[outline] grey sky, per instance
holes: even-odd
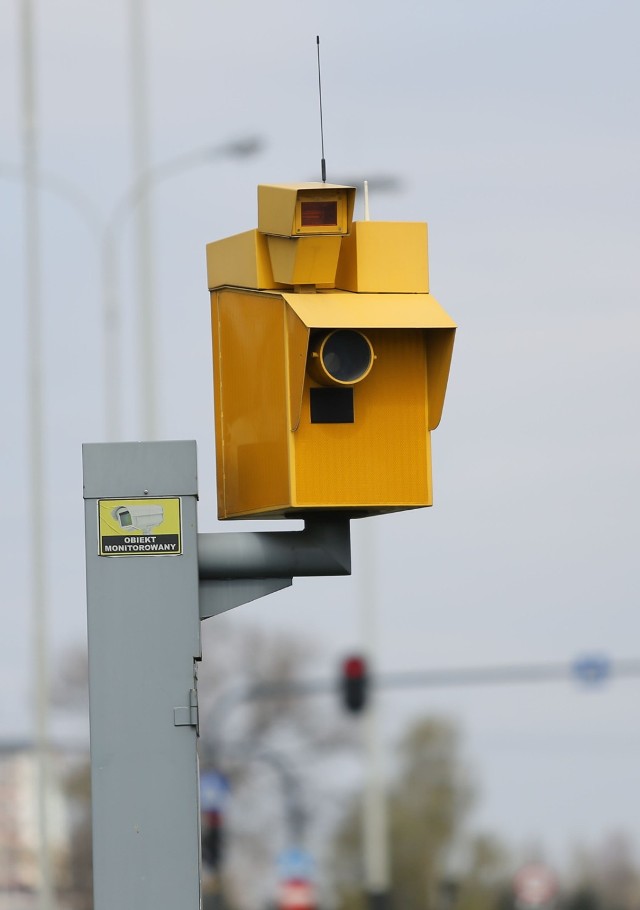
[[[166,182],[153,194],[160,436],[198,439],[202,530],[215,529],[213,430],[208,303],[204,243],[256,225],[255,185],[320,177],[315,34],[321,35],[326,154],[329,179],[392,173],[402,177],[404,191],[371,197],[373,219],[429,221],[431,290],[460,325],[442,426],[433,435],[435,507],[373,521],[379,601],[380,668],[391,669],[564,659],[595,649],[620,658],[640,655],[637,585],[640,334],[638,263],[638,112],[640,7],[634,2],[522,0],[365,2],[189,2],[177,5],[160,0],[148,7],[153,162],[202,146],[255,132],[269,143],[262,157],[241,162],[219,161]],[[52,642],[57,651],[85,635],[80,444],[103,439],[99,264],[96,245],[72,207],[52,193],[42,193],[48,497],[37,515],[27,514],[23,209],[20,185],[0,177],[0,262],[4,307],[1,366],[4,490],[2,525],[3,630],[0,636],[0,734],[28,731],[29,657],[28,547],[35,521],[47,527]],[[575,838],[592,841],[619,827],[640,838],[635,792],[640,751],[636,682],[615,682],[592,694],[571,686],[385,695],[389,735],[411,716],[435,709],[459,717],[483,797],[477,821],[522,844],[534,840],[562,853]],[[81,188],[107,217],[131,181],[126,6],[122,3],[41,2],[37,4],[41,167]],[[257,622],[310,634],[326,645],[328,666],[359,641],[358,595],[360,559],[350,580],[297,581],[292,589],[236,611],[232,622]],[[20,163],[18,2],[0,1],[0,168]],[[127,438],[136,439],[139,401],[129,218],[119,243],[125,368],[107,379],[121,388]]]

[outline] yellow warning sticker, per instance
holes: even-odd
[[[177,498],[108,500],[98,500],[99,556],[141,556],[178,555],[182,553],[181,514],[181,499]]]

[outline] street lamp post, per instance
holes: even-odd
[[[42,340],[40,253],[41,243],[40,207],[37,186],[39,159],[37,120],[37,100],[33,3],[29,0],[21,0],[21,84],[24,185],[26,269],[25,277],[28,348],[27,354],[29,491],[28,496],[31,515],[41,508],[44,490]],[[36,522],[31,534],[30,565],[34,685],[35,692],[34,719],[36,750],[36,815],[38,820],[39,910],[53,910],[56,901],[47,832],[47,801],[49,776],[48,669],[46,582],[44,523]]]
[[[56,175],[40,171],[36,172],[35,183],[38,190],[45,189],[63,199],[77,211],[99,247],[102,294],[101,315],[103,334],[103,356],[105,436],[107,440],[114,441],[122,434],[121,417],[117,383],[108,381],[111,374],[119,377],[121,364],[120,311],[118,304],[118,240],[126,217],[160,184],[197,167],[206,166],[224,158],[240,160],[259,154],[265,145],[259,136],[248,136],[232,139],[220,144],[204,146],[179,155],[152,167],[129,187],[115,206],[105,223],[96,204],[75,185]],[[23,181],[25,177],[25,168],[0,162],[0,178]],[[29,268],[29,280],[34,281],[35,269]]]
[[[142,401],[140,438],[148,440],[155,439],[156,427],[156,401],[153,393],[156,371],[156,360],[153,339],[152,311],[154,294],[154,274],[152,266],[152,251],[153,243],[150,193],[143,192],[135,211],[136,271],[136,305],[139,335],[138,344],[142,375],[141,379]],[[146,5],[145,0],[132,0],[128,3],[130,50],[131,132],[134,182],[143,181],[150,170],[150,111],[148,87]]]
[[[109,381],[109,375],[120,376],[120,312],[117,300],[117,240],[125,217],[140,206],[146,206],[152,191],[160,184],[195,168],[208,165],[223,158],[242,159],[258,154],[263,149],[263,142],[258,136],[246,136],[213,146],[205,146],[183,154],[151,167],[135,181],[122,196],[114,208],[102,235],[103,339],[103,354],[105,393],[106,436],[109,441],[117,440],[122,432],[117,383]],[[142,438],[153,439],[156,429],[153,361],[145,354],[140,363],[141,374],[137,383],[142,391],[142,404],[143,424],[141,432]],[[152,346],[153,322],[149,306],[141,299],[139,303],[139,327],[142,347]]]

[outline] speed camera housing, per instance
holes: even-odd
[[[207,245],[208,280],[211,293],[219,518],[288,517],[320,510],[342,510],[355,516],[432,505],[430,432],[441,419],[456,325],[429,292],[426,223],[352,222],[355,188],[326,184],[295,184],[258,187],[258,228]]]

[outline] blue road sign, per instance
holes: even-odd
[[[279,876],[282,879],[299,879],[308,880],[313,877],[314,863],[312,856],[300,847],[290,847],[281,852],[277,861]]]
[[[575,660],[572,665],[572,671],[576,678],[581,682],[588,685],[595,685],[600,684],[607,680],[612,673],[611,661],[605,655],[593,654],[591,655],[585,655]]]
[[[230,792],[229,782],[225,776],[216,771],[210,770],[200,773],[200,807],[202,812],[223,812],[226,807]]]

